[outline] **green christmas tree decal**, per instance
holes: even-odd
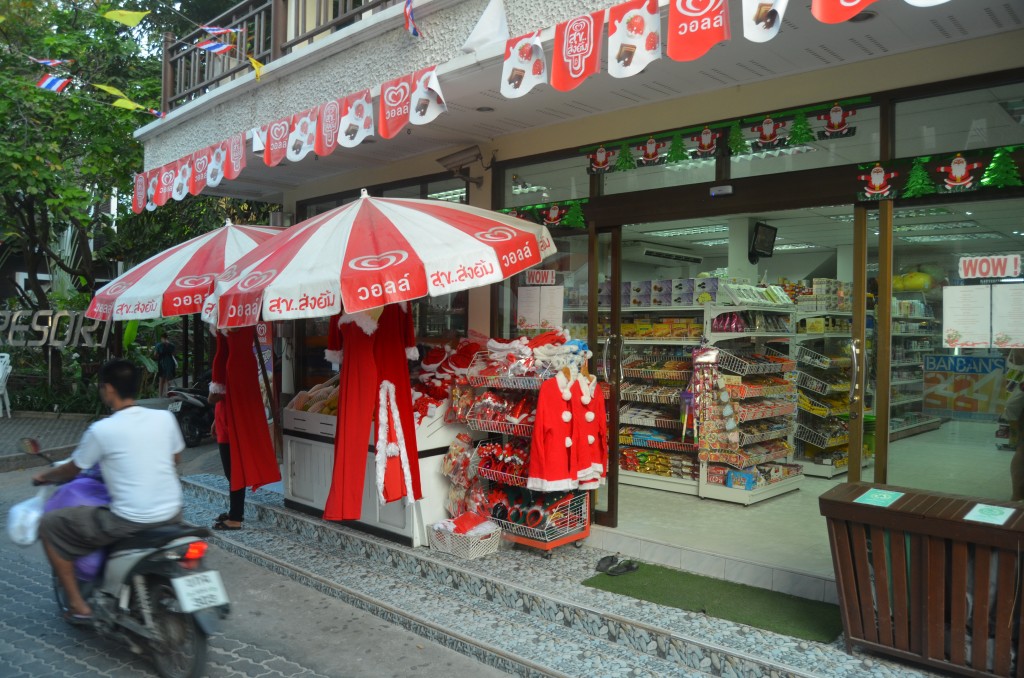
[[[919,157],[914,160],[908,176],[906,184],[903,190],[903,197],[910,198],[920,197],[934,194],[937,192],[934,182],[926,169],[925,164],[930,161],[930,157]]]
[[[570,203],[568,211],[564,214],[559,224],[561,226],[576,228],[585,228],[585,223],[584,214],[580,203],[575,201]]]
[[[669,150],[666,159],[666,163],[671,164],[683,162],[689,159],[689,154],[686,148],[681,134],[677,132],[672,137]]]
[[[992,160],[987,167],[980,182],[983,186],[999,188],[1023,185],[1019,170],[1011,154],[1013,147],[1001,147],[996,150]]]
[[[732,155],[741,155],[750,153],[750,144],[744,137],[738,120],[733,122],[730,128],[728,136],[728,146]]]
[[[617,158],[615,167],[616,171],[628,171],[636,168],[636,161],[633,155],[630,147],[628,143],[623,142],[618,150]]]
[[[789,144],[792,146],[804,145],[813,141],[815,137],[811,127],[804,112],[800,111],[795,115],[790,127],[789,138]]]

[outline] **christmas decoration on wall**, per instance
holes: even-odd
[[[573,228],[585,228],[585,218],[580,202],[574,201],[569,205],[568,209],[560,221],[561,226]]]
[[[607,150],[602,144],[586,157],[589,157],[588,174],[602,174],[615,170],[615,160],[616,152]]]
[[[651,137],[643,144],[635,148],[641,153],[640,157],[636,158],[636,165],[639,167],[658,165],[664,163],[666,159],[664,155],[661,154],[661,150],[666,146],[666,142],[660,142]]]
[[[915,198],[935,194],[936,190],[934,182],[926,168],[926,163],[930,162],[930,157],[926,156],[922,156],[914,159],[912,167],[908,174],[906,183],[902,191],[903,198]]]
[[[936,168],[936,172],[947,173],[939,187],[947,192],[964,192],[976,190],[978,186],[972,172],[985,166],[983,162],[967,162],[959,152],[947,165]]]
[[[665,162],[668,164],[674,164],[689,160],[689,154],[681,133],[676,132],[672,137],[669,146],[669,150]]]
[[[776,0],[772,1],[760,0],[742,0],[742,21],[744,37],[753,42],[762,43],[772,40],[780,31],[783,19],[789,0]]]
[[[789,138],[789,143],[794,146],[799,145],[804,145],[814,141],[815,137],[806,115],[803,111],[798,111],[790,125]]]
[[[728,146],[730,151],[733,156],[749,154],[751,150],[749,142],[744,137],[739,121],[734,121],[730,127],[728,135]]]
[[[822,23],[835,24],[846,22],[877,0],[812,0],[811,11],[814,17]]]
[[[980,182],[983,186],[997,188],[1014,187],[1023,185],[1019,169],[1011,155],[1013,147],[1001,147],[996,150],[992,159],[986,169]]]
[[[695,141],[699,144],[696,149],[692,151],[691,155],[694,159],[713,158],[717,151],[717,140],[722,136],[720,132],[713,131],[706,125],[699,135],[691,137],[691,141]]]
[[[609,52],[608,67],[609,75],[616,78],[624,78],[638,74],[652,62],[661,58],[660,14],[657,0],[629,0],[609,9],[608,48]]]
[[[557,204],[552,204],[541,212],[542,223],[546,226],[559,226],[563,218],[568,213],[569,207]]]
[[[667,55],[675,61],[692,61],[700,58],[715,45],[730,40],[730,32],[727,1],[723,0],[705,0],[701,2],[669,2],[669,8],[667,30]]]
[[[766,116],[766,118],[758,125],[752,127],[751,131],[758,133],[758,137],[751,142],[751,149],[756,152],[766,150],[782,147],[786,145],[786,137],[779,134],[779,130],[784,127],[786,123],[773,120],[770,116]]]
[[[628,171],[636,168],[636,161],[628,144],[623,142],[618,151],[615,166],[616,171]]]
[[[537,85],[548,81],[548,70],[540,37],[540,30],[529,34],[510,39],[506,43],[500,87],[501,94],[507,98],[518,98],[529,92]]]
[[[898,173],[894,171],[888,172],[879,163],[875,163],[868,174],[859,175],[857,179],[867,182],[858,195],[858,199],[864,201],[871,200],[894,199],[898,196],[898,192],[891,184],[889,180],[896,177]]]
[[[822,120],[826,122],[825,128],[817,133],[820,140],[826,140],[841,137],[853,136],[856,132],[856,128],[848,125],[846,119],[856,114],[854,108],[846,111],[836,102],[828,113],[816,116],[818,120]]]
[[[605,9],[590,14],[582,15],[557,25],[555,30],[554,53],[552,63],[551,86],[560,91],[571,91],[580,85],[586,78],[599,72],[601,57],[601,40],[605,15]]]

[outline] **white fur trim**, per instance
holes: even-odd
[[[562,421],[565,423],[569,423],[572,419],[572,413],[569,411],[564,411],[562,414]]]
[[[591,435],[587,435],[588,444],[592,445],[594,444],[596,440],[595,436]]]
[[[551,480],[546,480],[532,477],[527,479],[527,488],[531,490],[547,492],[564,491],[577,488],[579,484],[578,480],[573,479]]]
[[[582,392],[582,402],[588,405],[598,387],[598,381],[596,376],[579,374],[576,378],[580,385]]]
[[[563,401],[570,401],[572,397],[571,388],[573,377],[571,367],[570,369],[570,377],[566,378],[562,371],[557,372],[555,376],[556,382],[561,392]]]
[[[209,385],[209,394],[226,394],[226,385],[222,383],[212,382]]]
[[[594,412],[589,411],[585,413],[585,420],[588,422],[592,422],[595,420],[596,416]]]
[[[420,357],[418,348],[414,346],[412,347],[407,347],[405,350],[407,359],[411,361],[419,360]]]
[[[399,412],[395,395],[395,385],[387,379],[381,382],[379,393],[378,428],[378,435],[376,443],[376,481],[379,502],[382,506],[386,503],[383,492],[385,474],[388,457],[398,457],[403,471],[406,493],[406,504],[415,501],[413,490],[410,466]],[[389,410],[394,428],[397,443],[387,443]]]
[[[406,312],[408,311],[408,303],[403,301],[404,302],[397,302],[398,307],[403,311]]]
[[[338,350],[325,349],[324,355],[325,361],[338,365],[340,365],[342,357],[342,352]]]
[[[585,405],[589,405],[592,399],[589,395],[585,395],[581,397],[581,403]]]
[[[571,437],[570,436],[566,436],[565,441],[565,445],[567,448],[572,446],[573,442]]]
[[[339,321],[339,325],[347,323],[354,323],[368,335],[372,335],[376,330],[378,326],[378,322],[366,312],[357,312],[355,313],[346,313],[342,315]]]
[[[598,489],[601,484],[601,479],[589,479],[584,481],[581,480],[579,483],[578,488],[582,490],[591,490]]]

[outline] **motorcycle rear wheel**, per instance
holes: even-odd
[[[203,433],[199,424],[199,416],[189,413],[182,416],[179,424],[186,447],[191,448],[199,446],[203,438]]]
[[[165,580],[150,583],[150,598],[153,604],[153,622],[163,642],[151,644],[152,655],[151,660],[158,674],[163,678],[200,678],[205,672],[208,647],[207,638],[191,614],[176,611],[178,606],[176,595],[171,586]]]

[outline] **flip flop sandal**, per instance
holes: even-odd
[[[221,522],[231,520],[229,514],[225,512],[220,514],[215,518],[215,522]],[[238,521],[239,522],[243,522],[244,518]]]
[[[87,626],[93,624],[94,620],[93,615],[82,615],[68,611],[64,613],[63,618],[67,623],[78,626]]]
[[[213,526],[212,530],[219,531],[234,531],[241,530],[243,526],[232,526],[228,525],[225,521],[217,521]]]
[[[609,555],[601,558],[596,565],[595,569],[599,572],[606,572],[618,563],[618,558],[614,555]]]
[[[640,565],[638,562],[631,560],[625,560],[608,569],[606,573],[612,576],[617,576],[636,571]]]

